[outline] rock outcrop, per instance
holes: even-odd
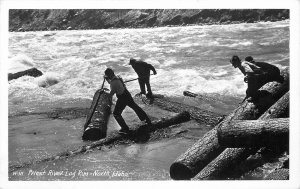
[[[27,75],[30,76],[34,77],[38,77],[44,74],[39,70],[36,68],[32,68],[27,70],[26,70],[15,73],[9,73],[8,76],[8,81],[19,78],[20,77]]]
[[[289,9],[9,9],[9,31],[16,31],[20,32],[29,31],[65,30],[103,29],[112,28],[137,28],[185,25],[198,24],[196,25],[209,24],[226,24],[246,22],[250,23],[262,21],[276,21],[289,19]]]

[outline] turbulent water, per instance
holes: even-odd
[[[42,71],[44,75],[37,78],[26,76],[9,81],[9,92],[8,100],[10,121],[9,128],[11,133],[19,123],[14,116],[25,112],[30,113],[47,112],[56,108],[69,107],[87,107],[86,102],[92,98],[95,92],[102,84],[104,70],[108,67],[113,68],[117,74],[122,76],[125,81],[137,77],[132,68],[128,64],[131,57],[151,63],[156,69],[158,74],[151,77],[152,92],[172,97],[182,97],[182,92],[186,90],[211,97],[226,99],[244,97],[246,85],[243,81],[243,76],[238,69],[234,69],[228,61],[234,54],[243,59],[251,54],[255,60],[269,62],[281,68],[289,66],[289,21],[281,21],[279,22],[269,22],[221,25],[178,27],[169,27],[142,29],[117,29],[95,30],[66,31],[25,32],[19,33],[15,32],[9,33],[9,73],[14,73],[28,68],[35,67]],[[126,87],[134,94],[139,92],[138,82],[129,82]],[[28,128],[35,120],[28,119]]]
[[[196,93],[214,95],[218,94],[225,97],[232,96],[243,96],[246,86],[243,82],[242,76],[239,70],[233,68],[229,62],[230,57],[235,54],[243,58],[249,55],[253,56],[256,60],[269,62],[281,68],[289,64],[289,20],[279,22],[246,24],[201,26],[141,29],[126,29],[78,31],[29,32],[9,34],[9,57],[10,61],[9,72],[13,73],[25,67],[36,67],[43,72],[44,76],[39,78],[23,77],[9,82],[9,113],[14,113],[20,111],[37,111],[41,108],[59,106],[63,103],[71,103],[76,99],[91,99],[96,89],[101,86],[104,70],[108,67],[113,68],[117,74],[121,75],[125,80],[137,77],[133,70],[128,64],[130,57],[140,58],[154,65],[158,74],[150,79],[154,92],[170,96],[182,96],[183,90],[189,90]],[[138,92],[138,82],[130,82],[127,87],[133,92]],[[38,87],[46,82],[50,83],[56,80],[60,83],[47,88]]]

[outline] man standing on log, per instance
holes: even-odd
[[[234,55],[230,61],[233,67],[235,68],[239,68],[240,70],[244,75],[245,76],[244,80],[247,84],[248,82],[248,87],[246,91],[246,96],[244,100],[248,98],[249,97],[251,97],[250,101],[257,101],[260,96],[258,89],[268,82],[275,81],[282,83],[283,82],[283,78],[280,74],[280,70],[275,66],[267,63],[261,62],[255,62],[251,56],[246,57],[245,61],[241,62],[241,61],[238,56]]]
[[[141,92],[138,94],[144,94],[149,98],[153,98],[152,96],[152,92],[150,84],[150,70],[152,70],[154,75],[158,74],[157,73],[155,69],[152,65],[140,60],[138,61],[135,59],[131,58],[129,63],[135,71],[137,74],[139,78],[138,79],[140,87]],[[146,84],[148,93],[146,95],[145,86]]]
[[[129,132],[129,128],[121,115],[126,106],[128,106],[133,109],[141,121],[145,121],[149,127],[151,125],[151,121],[147,115],[134,101],[131,95],[127,89],[123,81],[120,77],[118,77],[115,75],[113,70],[109,68],[108,67],[105,71],[105,78],[108,82],[110,85],[110,92],[111,98],[115,93],[117,97],[117,100],[113,114],[116,120],[122,129],[118,131],[121,133],[127,133]]]

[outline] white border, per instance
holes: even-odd
[[[186,188],[223,188],[227,187],[231,189],[249,188],[253,189],[260,188],[280,189],[287,188],[300,188],[299,174],[300,162],[299,153],[300,155],[300,119],[299,108],[300,104],[299,99],[300,95],[299,86],[300,79],[299,68],[300,60],[299,56],[300,48],[300,42],[299,38],[300,30],[299,0],[252,0],[248,1],[240,0],[0,0],[0,12],[1,20],[0,25],[1,31],[0,71],[1,69],[0,82],[1,92],[0,96],[1,116],[1,124],[2,130],[0,133],[1,148],[0,159],[0,188],[81,188],[98,188],[105,187],[109,188],[114,187],[122,188],[126,187],[139,188],[171,187]],[[151,183],[144,181],[131,181],[127,182],[119,181],[78,181],[74,182],[68,181],[62,181],[58,182],[52,181],[47,182],[43,181],[36,182],[30,181],[26,182],[18,181],[19,182],[8,181],[8,147],[7,143],[8,139],[7,127],[8,123],[8,109],[7,105],[8,91],[7,77],[8,37],[8,9],[83,9],[125,9],[125,8],[136,9],[140,8],[149,9],[204,9],[208,8],[213,9],[219,8],[226,9],[239,8],[244,9],[261,8],[290,9],[291,22],[290,23],[290,31],[291,35],[290,46],[291,104],[291,110],[290,115],[291,119],[290,134],[291,141],[290,144],[290,181],[151,181]]]

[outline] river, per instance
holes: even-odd
[[[224,114],[228,114],[245,95],[246,85],[243,81],[243,76],[239,70],[233,68],[229,61],[234,54],[243,59],[251,54],[255,60],[268,62],[277,66],[281,69],[289,66],[289,20],[276,22],[267,22],[200,26],[148,28],[142,29],[121,29],[62,31],[15,32],[9,32],[9,74],[35,66],[45,74],[36,78],[25,76],[9,82],[8,94],[9,120],[9,164],[12,166],[43,159],[65,150],[87,144],[81,140],[82,128],[85,120],[84,116],[70,117],[62,119],[49,118],[48,114],[58,109],[83,110],[89,108],[94,93],[102,84],[104,70],[109,66],[126,81],[137,77],[129,63],[130,58],[141,59],[153,65],[158,74],[151,77],[151,85],[154,93],[161,94],[188,104],[193,104],[201,108]],[[165,138],[140,144],[131,144],[108,148],[53,162],[32,164],[28,167],[9,173],[10,180],[170,180],[168,170],[172,162],[201,136],[211,128],[202,127],[195,128],[196,123],[192,121],[183,125],[185,129],[198,131],[190,139],[177,137]],[[181,94],[186,90],[215,99],[220,99],[230,108],[224,109],[215,109],[209,103],[203,104]],[[173,116],[172,112],[164,111],[141,105],[152,117]],[[139,121],[130,110],[125,110],[124,117],[132,124]],[[131,93],[135,94],[139,92],[138,82],[131,82],[126,85]],[[113,118],[110,118],[108,132],[119,129]]]

